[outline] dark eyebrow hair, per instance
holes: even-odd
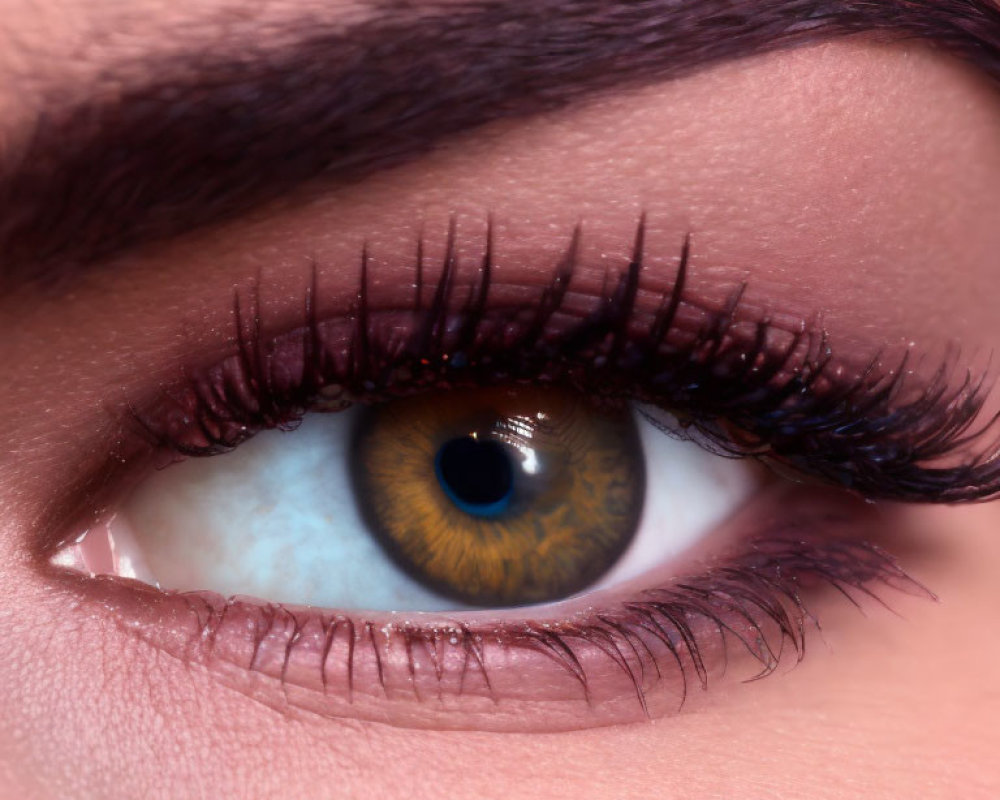
[[[113,98],[97,95],[46,109],[19,145],[0,153],[0,285],[67,274],[128,248],[234,216],[314,178],[346,182],[429,151],[442,138],[492,121],[554,110],[592,92],[676,78],[721,61],[862,32],[881,40],[923,39],[977,65],[1000,81],[1000,7],[992,0],[465,0],[429,7],[398,0],[375,4],[370,20],[347,27],[293,31],[295,43],[271,50],[258,46],[143,65],[143,73],[162,77],[119,90]]]

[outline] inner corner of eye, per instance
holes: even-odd
[[[312,413],[294,432],[266,431],[226,455],[184,461],[151,475],[104,521],[55,556],[56,563],[94,574],[116,574],[171,589],[255,596],[274,602],[349,610],[432,611],[522,606],[557,602],[588,590],[609,588],[666,565],[705,537],[747,499],[756,486],[752,468],[744,462],[721,458],[690,442],[671,437],[632,404],[599,409],[586,397],[566,390],[505,387],[430,393],[335,413]]]

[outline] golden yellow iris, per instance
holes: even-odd
[[[510,388],[428,394],[375,406],[358,434],[355,480],[359,501],[371,527],[402,568],[443,594],[474,605],[517,605],[559,599],[585,588],[610,568],[631,540],[641,512],[644,488],[644,464],[638,436],[629,409],[599,410],[581,396],[566,391]]]

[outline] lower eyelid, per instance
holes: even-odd
[[[855,602],[893,590],[931,595],[897,566],[893,558],[864,540],[878,529],[880,513],[837,492],[811,492],[788,486],[748,508],[719,534],[731,540],[728,556],[699,564],[695,553],[680,570],[686,577],[647,576],[615,591],[597,592],[578,600],[527,609],[447,614],[352,614],[282,606],[246,598],[225,598],[207,593],[170,593],[116,577],[62,576],[88,600],[112,615],[122,632],[184,662],[203,665],[222,682],[276,708],[387,722],[396,726],[494,730],[560,730],[629,722],[676,712],[718,681],[754,679],[802,656],[816,614],[843,592]]]

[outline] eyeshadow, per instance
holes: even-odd
[[[536,291],[534,302],[495,303],[489,231],[477,285],[462,298],[455,293],[454,224],[440,275],[428,292],[419,262],[413,304],[381,308],[371,294],[363,252],[356,300],[349,313],[327,319],[317,317],[317,278],[306,288],[299,322],[279,333],[262,320],[255,287],[234,302],[236,353],[205,369],[189,369],[182,381],[132,409],[132,430],[156,448],[185,456],[207,456],[231,449],[260,429],[293,427],[307,411],[327,411],[438,389],[524,384],[562,387],[582,393],[598,406],[633,400],[668,412],[683,421],[682,434],[724,454],[760,457],[782,468],[847,488],[872,499],[947,502],[989,498],[1000,489],[1000,451],[994,419],[980,419],[992,386],[988,371],[963,373],[949,350],[937,370],[922,379],[911,374],[909,350],[893,360],[886,354],[840,356],[823,328],[778,324],[742,310],[743,285],[735,286],[720,303],[703,303],[689,286],[690,240],[683,242],[674,284],[657,293],[643,286],[645,217],[638,224],[630,262],[596,292],[577,291],[575,279],[580,231],[575,230],[548,286]]]

